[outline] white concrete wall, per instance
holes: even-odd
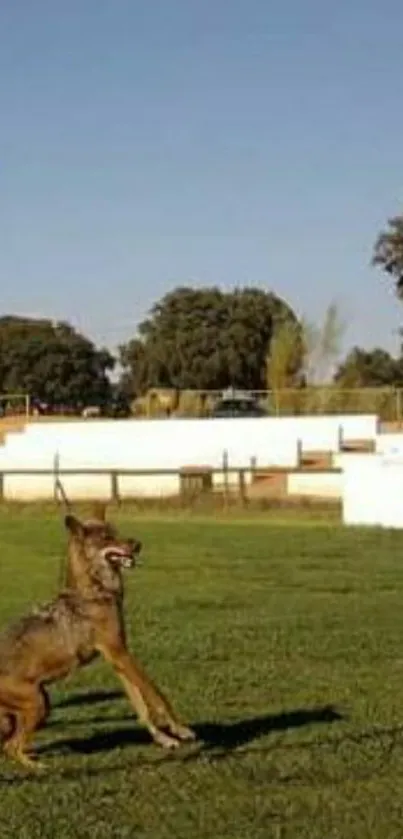
[[[352,464],[366,462],[362,459],[368,457],[373,456],[373,453],[363,452],[340,452],[332,455],[331,461],[333,468],[340,469],[344,472],[349,465]]]
[[[23,433],[9,433],[0,449],[0,471],[10,469],[54,469],[55,454],[59,455],[59,469],[108,469],[112,470],[161,469],[177,470],[187,466],[205,466],[221,469],[225,452],[231,468],[249,468],[252,458],[259,468],[275,467],[294,468],[298,465],[299,445],[304,451],[323,450],[338,452],[340,439],[374,439],[378,419],[372,415],[343,416],[227,419],[113,420],[99,421],[30,423]],[[120,476],[119,489],[122,496],[141,495],[155,496],[176,494],[179,490],[179,476]],[[5,496],[10,498],[53,497],[53,478],[44,476],[10,476],[5,479]],[[64,476],[64,484],[69,497],[110,497],[110,476]],[[322,479],[323,492],[331,492],[329,483]],[[222,483],[223,475],[214,477],[214,485]],[[238,483],[238,475],[228,477],[231,484]],[[313,477],[304,480],[306,493]],[[291,492],[295,492],[295,476],[290,484]],[[246,482],[250,482],[251,477],[248,471]]]
[[[376,452],[386,455],[398,455],[403,454],[403,432],[398,433],[383,433],[376,436]]]
[[[282,424],[283,431],[291,435],[296,435],[301,442],[303,451],[324,451],[337,452],[340,447],[340,442],[346,442],[350,440],[361,440],[370,441],[375,439],[379,423],[377,415],[325,415],[321,416],[287,417],[276,418],[272,421]]]
[[[342,497],[343,477],[342,473],[332,472],[307,472],[305,473],[290,473],[287,477],[287,494],[291,496],[299,496],[338,499]]]
[[[117,482],[118,494],[121,499],[130,498],[164,497],[178,495],[180,490],[179,476],[174,475],[170,476],[118,476]],[[14,501],[49,500],[54,499],[54,481],[53,476],[29,475],[7,475],[4,480],[4,499]],[[65,492],[70,499],[89,499],[112,500],[112,486],[110,476],[106,475],[64,475],[62,479]]]
[[[357,440],[370,441],[374,440],[379,431],[380,424],[377,415],[371,414],[366,415],[362,414],[355,414],[351,415],[343,415],[340,417],[341,421],[342,440],[347,442]]]
[[[177,451],[177,457],[202,456],[217,458],[225,448],[236,465],[246,465],[245,460],[255,456],[261,465],[278,465],[283,465],[284,450],[289,451],[284,465],[292,465],[292,460],[295,456],[295,442],[300,440],[303,450],[321,450],[338,451],[340,439],[375,439],[378,420],[375,415],[331,416],[231,419],[121,420],[54,423],[31,423],[23,434],[7,434],[3,450],[15,453],[23,450],[24,445],[36,442],[41,451],[64,451],[81,456],[101,446],[108,452],[113,444],[126,456],[135,451],[137,457],[142,450],[145,457],[157,449],[160,460],[166,456],[166,450],[172,447]]]
[[[403,433],[381,433],[376,436],[374,454],[339,454],[333,459],[342,467],[344,475],[342,504],[344,523],[348,525],[367,525],[398,528],[403,528]]]
[[[136,476],[126,476],[122,475],[118,477],[118,494],[120,498],[143,498],[170,497],[179,495],[180,489],[180,480],[179,475]]]
[[[403,528],[403,457],[391,459],[378,454],[367,454],[360,457],[346,465],[343,486],[343,522],[348,525],[374,525],[399,528]]]
[[[27,475],[6,475],[4,479],[4,498],[8,500],[17,501],[48,500],[54,498],[54,476],[40,475]],[[87,476],[63,476],[63,486],[69,498],[74,499],[93,499],[108,500],[112,498],[110,476]]]
[[[25,474],[27,475],[9,476],[5,476],[3,487],[4,499],[12,501],[48,500],[54,498],[54,481],[52,476],[40,476]]]
[[[52,469],[55,453],[59,452],[61,468],[76,468],[177,469],[190,465],[204,465],[216,468],[222,467],[224,455],[227,451],[229,466],[236,468],[249,467],[253,457],[260,466],[296,466],[298,462],[298,439],[282,426],[264,418],[231,420],[168,420],[67,423],[40,423],[29,426],[25,434],[8,435],[4,446],[0,450],[0,469],[15,468],[27,463]]]

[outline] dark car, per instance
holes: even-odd
[[[267,412],[254,396],[242,393],[232,393],[225,394],[218,400],[213,409],[210,416],[214,418],[234,418],[257,417],[267,416]]]

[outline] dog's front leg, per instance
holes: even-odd
[[[196,739],[194,732],[177,718],[168,701],[147,675],[139,662],[124,648],[117,649],[102,645],[99,649],[106,660],[110,663],[121,680],[128,696],[141,722],[146,726],[155,742],[166,748],[173,748],[178,746],[178,740],[188,741]],[[160,729],[167,728],[173,736],[167,734]]]
[[[131,654],[126,652],[128,668],[125,675],[131,680],[134,679],[137,684],[140,684],[143,696],[155,722],[158,727],[167,728],[173,736],[182,741],[190,741],[196,739],[195,733],[179,719],[168,700],[157,687],[147,674],[138,660]]]

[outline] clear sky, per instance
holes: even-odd
[[[344,343],[397,349],[403,306],[394,299],[392,284],[369,265],[374,239],[389,217],[403,209],[403,147],[402,0],[192,0],[4,0],[0,4],[0,230],[1,312],[66,318],[97,341],[113,347],[132,336],[151,303],[177,284],[259,285],[283,296],[298,312],[318,322],[330,300],[337,299],[348,325]]]

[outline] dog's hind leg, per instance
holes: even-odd
[[[0,743],[2,743],[11,736],[14,730],[15,726],[15,720],[12,714],[8,712],[6,708],[0,708]]]
[[[40,707],[38,705],[38,719],[36,727],[38,729],[45,725],[47,719],[50,713],[51,706],[50,705],[50,699],[48,694],[46,690],[42,684],[39,688],[42,700]]]
[[[10,734],[3,743],[3,751],[10,757],[29,769],[42,769],[42,764],[32,758],[27,752],[29,742],[38,726],[44,722],[49,711],[49,701],[46,692],[39,687],[29,684],[13,686],[9,694],[5,694],[2,685],[0,689],[2,700],[12,714],[14,721],[14,725]]]

